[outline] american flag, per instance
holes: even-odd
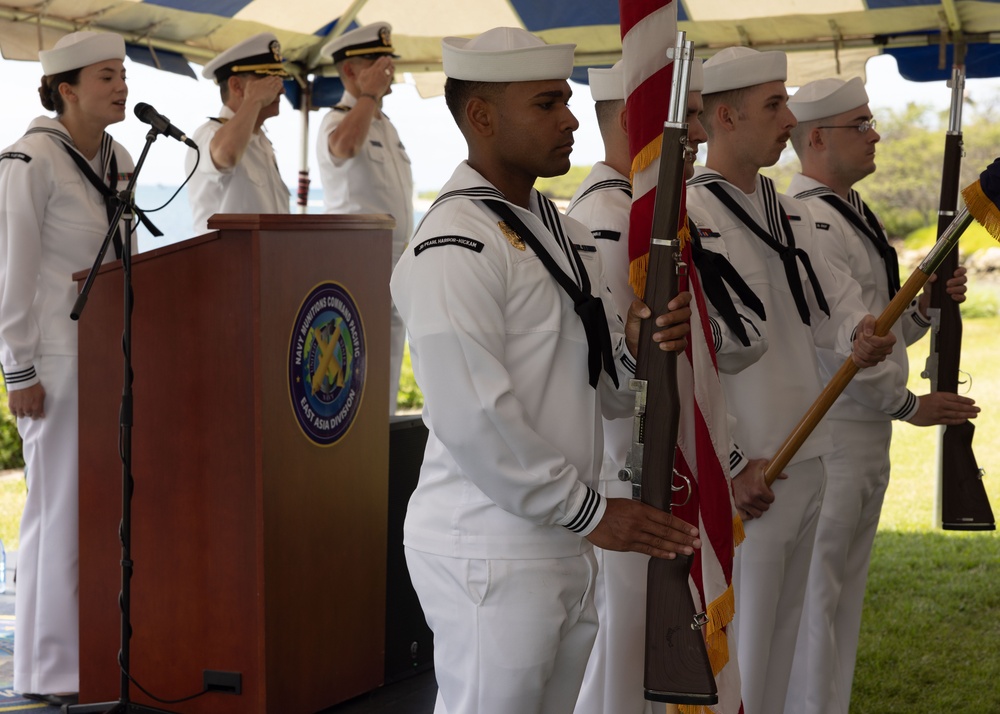
[[[696,271],[690,270],[687,285],[680,286],[693,292],[691,330],[684,358],[678,359],[677,375],[681,409],[675,470],[691,479],[694,493],[686,505],[673,508],[675,514],[700,528],[703,545],[693,560],[690,584],[695,603],[705,611],[709,620],[703,631],[719,694],[719,703],[709,708],[682,705],[679,710],[690,713],[738,714],[742,711],[739,671],[727,627],[735,612],[732,572],[734,550],[744,533],[736,511],[728,476],[729,440],[725,403],[718,375],[705,301]],[[629,234],[630,283],[638,296],[644,293],[663,128],[667,116],[672,70],[665,52],[676,42],[677,4],[668,0],[620,0],[621,26],[633,192]],[[692,265],[690,245],[686,243],[682,252],[686,264]],[[687,212],[683,211],[679,233],[685,233]]]

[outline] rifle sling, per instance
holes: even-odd
[[[600,377],[602,365],[617,389],[618,382],[609,329],[603,303],[599,297],[590,294],[591,285],[586,269],[574,249],[572,258],[576,261],[581,277],[582,286],[578,286],[556,263],[529,229],[506,203],[493,199],[481,199],[483,203],[504,220],[508,225],[538,256],[542,264],[573,302],[575,311],[582,321],[588,344],[589,385],[596,389]]]

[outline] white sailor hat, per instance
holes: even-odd
[[[51,76],[90,65],[102,61],[112,59],[124,60],[126,53],[124,39],[118,34],[106,32],[80,31],[65,35],[59,39],[52,49],[38,52],[44,75]]]
[[[788,101],[788,107],[800,123],[834,116],[868,104],[869,99],[861,77],[855,77],[847,81],[836,78],[827,78],[813,81],[802,86]]]
[[[204,66],[202,74],[205,78],[214,79],[220,84],[224,83],[232,74],[251,73],[263,75],[273,75],[286,78],[290,76],[284,67],[280,44],[274,33],[265,32],[253,36],[224,51]]]
[[[773,81],[785,81],[787,77],[787,58],[784,52],[778,51],[761,52],[748,47],[737,46],[723,49],[704,63],[704,83],[703,94],[708,94],[744,88]]]
[[[625,99],[623,61],[620,60],[610,68],[589,68],[588,73],[588,79],[593,100],[598,101],[621,100]]]
[[[575,44],[547,45],[540,39],[524,29],[499,27],[487,31],[472,39],[453,37],[447,37],[442,40],[442,54],[444,71],[447,77],[460,80],[487,82],[513,82],[564,79],[568,79],[572,72]]]
[[[376,22],[360,27],[348,32],[325,44],[320,51],[322,57],[332,58],[334,64],[353,57],[375,57],[386,55],[397,58],[391,40],[391,25],[386,22]]]

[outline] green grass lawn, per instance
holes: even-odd
[[[962,533],[941,531],[932,521],[936,485],[935,468],[937,430],[896,423],[892,446],[892,475],[873,552],[851,707],[851,714],[1000,714],[1000,540],[995,532]],[[996,436],[1000,423],[1000,375],[993,350],[999,348],[1000,318],[965,320],[961,367],[972,375],[970,394],[984,410],[976,422],[975,452],[979,466],[986,469],[985,485],[996,516],[1000,511],[1000,450]],[[928,381],[920,378],[929,345],[925,339],[909,350],[911,367],[910,388],[919,395],[928,392]]]

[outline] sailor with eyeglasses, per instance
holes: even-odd
[[[892,329],[900,346],[879,366],[860,372],[829,411],[826,419],[835,447],[824,459],[827,481],[819,518],[785,714],[848,714],[870,554],[889,477],[889,448],[893,419],[921,426],[961,423],[979,412],[970,398],[940,391],[918,397],[907,389],[908,363],[905,348],[928,331],[929,292],[914,300]],[[807,204],[816,222],[819,249],[831,264],[851,275],[861,287],[863,303],[872,314],[881,314],[901,285],[895,250],[889,243],[882,222],[852,186],[875,171],[876,147],[880,139],[862,80],[829,78],[805,84],[787,103],[799,123],[791,132],[791,141],[803,167],[792,181],[788,192]],[[817,347],[823,382],[828,382],[844,361],[830,350]],[[959,268],[948,282],[948,291],[957,302],[965,299],[965,268]]]

